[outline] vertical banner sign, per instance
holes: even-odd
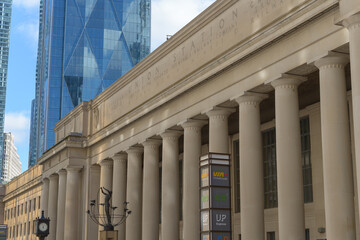
[[[0,240],[5,240],[7,239],[7,235],[8,231],[7,225],[0,225]]]
[[[230,188],[230,154],[209,153],[200,157],[200,194],[201,220],[201,240],[231,240],[231,204],[230,199],[231,195]]]

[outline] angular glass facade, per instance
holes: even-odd
[[[33,99],[31,105],[31,112],[30,131],[30,139],[29,143],[30,143],[29,150],[29,154],[28,169],[36,164],[37,157],[36,154],[37,153],[36,148],[36,126],[36,119],[35,99]]]
[[[4,127],[5,109],[6,93],[6,89],[8,66],[9,50],[10,28],[11,18],[12,4],[12,0],[0,0],[0,176],[2,180],[3,159],[4,159],[3,153],[4,137],[3,139]]]
[[[37,147],[39,152],[38,157],[54,144],[55,135],[53,130],[57,122],[81,102],[91,100],[143,59],[150,51],[150,0],[44,0],[43,28],[40,79],[40,91],[38,99],[38,136]]]

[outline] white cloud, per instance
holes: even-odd
[[[38,8],[39,6],[40,0],[13,0],[13,4],[16,6],[27,8],[27,9],[32,8]]]
[[[26,41],[32,45],[32,46],[37,48],[38,37],[39,29],[39,25],[37,21],[32,21],[30,22],[25,22],[18,24],[15,28],[16,31],[21,34],[29,41]]]
[[[153,50],[163,43],[166,39],[166,35],[173,35],[183,27],[205,9],[212,4],[216,0],[181,0],[183,1],[175,0],[152,0],[152,27],[151,32],[152,44],[152,50]]]
[[[5,121],[4,132],[11,132],[14,136],[15,144],[19,150],[18,144],[19,145],[20,145],[27,142],[29,138],[30,124],[30,118],[28,113],[24,112],[11,112],[5,114]]]

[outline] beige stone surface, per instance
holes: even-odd
[[[360,151],[356,140],[359,136],[358,106],[359,102],[358,95],[359,34],[356,16],[350,17],[359,10],[359,0],[280,0],[258,1],[219,0],[201,14],[95,99],[81,104],[56,124],[56,144],[39,159],[43,169],[41,178],[45,180],[43,196],[53,196],[55,189],[48,189],[47,179],[63,169],[78,169],[67,173],[64,225],[77,240],[98,240],[98,228],[86,215],[90,200],[97,199],[99,187],[103,185],[113,189],[113,200],[115,205],[124,200],[128,201],[132,213],[127,220],[126,227],[118,228],[120,240],[176,239],[199,240],[199,156],[210,151],[231,153],[232,193],[232,239],[238,240],[241,233],[243,239],[266,239],[267,232],[275,232],[276,240],[303,240],[305,229],[310,229],[310,239],[342,239],[343,236],[332,237],[334,225],[328,218],[331,212],[326,205],[327,198],[329,152],[349,163],[348,153],[352,150],[355,156]],[[314,61],[323,57],[331,51],[350,55],[351,74],[345,67],[347,88],[342,90],[342,104],[337,109],[334,96],[329,100],[321,100],[319,94],[328,88],[321,83]],[[277,139],[278,185],[279,208],[263,210],[261,173],[262,159],[261,131],[267,130],[276,127]],[[303,204],[302,168],[298,118],[309,116],[312,172],[313,202]],[[351,202],[358,201],[358,194],[351,196],[351,187],[359,171],[347,166],[345,172],[341,166],[334,169],[347,176],[347,195],[332,202],[340,204],[332,212],[344,209],[338,212],[359,222],[358,207],[351,209]],[[351,131],[354,141],[348,139],[332,147],[324,139],[326,134],[346,134],[345,126],[348,122],[343,119],[342,124],[328,127],[325,123],[337,120],[336,113],[345,111],[346,91],[352,101],[349,106],[352,119]],[[276,90],[267,84],[285,74],[307,77],[308,81],[298,87],[288,83]],[[255,104],[236,104],[233,100],[243,93],[250,91],[259,94],[268,94],[269,98]],[[145,144],[145,156],[141,150],[129,150],[150,139],[159,139],[162,135],[162,157]],[[234,142],[240,138],[240,189],[236,189]],[[12,199],[28,180],[9,182],[5,199]],[[52,198],[50,205],[58,205],[64,201],[59,198],[45,197],[42,205],[47,209],[47,202]],[[235,212],[235,196],[240,191],[241,212]],[[212,109],[233,109],[221,114],[206,114]],[[158,194],[161,190],[161,226],[156,223],[160,214]],[[112,169],[98,166],[105,161],[113,162]],[[64,181],[59,180],[58,194],[64,190]],[[330,117],[324,117],[324,107],[327,103]],[[19,204],[12,202],[6,209],[13,208]],[[349,232],[354,232],[355,224],[351,223]],[[169,136],[168,131],[177,132],[176,136]],[[343,152],[344,143],[348,143],[347,151]],[[342,180],[329,185],[339,186]],[[325,228],[325,233],[318,232],[318,228]],[[160,168],[162,180],[161,187],[159,182]],[[182,203],[182,221],[180,217],[181,199]],[[330,87],[338,90],[334,82]],[[357,170],[360,165],[354,160]],[[78,211],[69,211],[75,206]],[[155,221],[148,221],[154,215]],[[335,77],[331,73],[327,78]],[[57,223],[59,228],[59,211]]]

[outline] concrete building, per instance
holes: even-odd
[[[3,136],[4,134],[3,159],[2,180],[3,182],[7,182],[11,181],[11,179],[21,174],[21,168],[22,164],[19,158],[19,156],[17,152],[17,149],[14,143],[14,135],[11,133],[4,133]]]
[[[96,199],[100,186],[113,190],[112,203],[119,207],[126,199],[132,212],[125,225],[118,226],[119,240],[199,240],[201,235],[199,175],[200,155],[210,152],[231,154],[231,220],[232,240],[302,240],[306,239],[351,240],[360,239],[358,186],[357,177],[360,173],[360,74],[360,0],[338,0],[247,1],[223,0],[216,2],[111,86],[92,101],[82,103],[56,124],[55,131],[55,143],[37,162],[43,166],[42,181],[41,208],[51,220],[49,239],[84,240],[98,239],[98,228],[86,214],[91,200]]]
[[[4,222],[8,227],[8,235],[7,239],[36,240],[37,238],[33,233],[33,221],[36,218],[41,216],[40,204],[41,198],[40,200],[42,186],[41,183],[42,166],[36,165],[14,179],[9,183],[5,185],[5,196],[3,199],[4,209]]]
[[[4,142],[3,138],[4,128],[5,114],[6,92],[7,79],[8,67],[9,54],[10,38],[11,18],[12,6],[12,0],[0,0],[0,43],[0,176],[2,176],[2,172],[3,160],[2,158],[3,154],[3,146]]]

